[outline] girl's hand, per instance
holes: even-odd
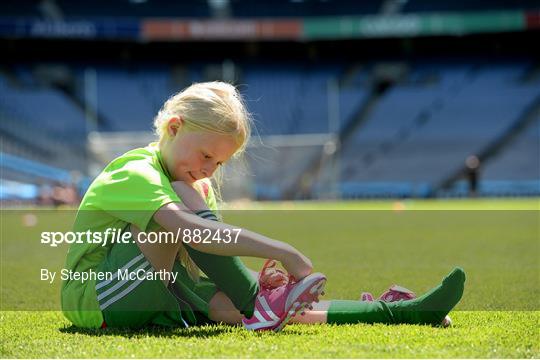
[[[309,258],[298,252],[295,254],[293,254],[289,257],[281,261],[283,267],[287,270],[289,274],[293,276],[296,281],[300,280],[312,273],[313,266]]]

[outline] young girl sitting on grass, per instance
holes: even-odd
[[[417,299],[394,302],[346,300],[319,301],[327,278],[321,273],[312,273],[312,262],[296,249],[285,243],[217,221],[217,201],[209,179],[224,162],[244,151],[250,136],[250,119],[240,95],[232,85],[220,82],[193,84],[167,101],[155,119],[155,128],[160,140],[144,148],[132,150],[112,161],[92,183],[83,198],[74,225],[74,231],[106,234],[106,229],[119,229],[128,241],[87,242],[70,244],[65,267],[75,272],[91,272],[103,275],[86,281],[66,280],[62,283],[61,300],[64,314],[76,326],[94,328],[105,327],[186,326],[215,322],[242,324],[250,330],[280,330],[290,322],[313,323],[402,323],[438,325],[462,297],[465,275],[461,269],[455,268],[441,284]],[[272,263],[258,276],[246,268],[238,256],[248,256],[274,259],[280,262],[289,274],[273,270]],[[142,241],[151,237],[140,236],[163,232],[192,234],[181,241]],[[193,234],[237,234],[237,241],[195,241]],[[128,278],[127,273],[139,275]],[[166,274],[175,276],[156,276]]]

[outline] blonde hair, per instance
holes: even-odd
[[[252,119],[240,94],[234,86],[225,82],[216,81],[212,82],[195,83],[169,98],[160,110],[154,120],[154,129],[160,141],[167,135],[168,120],[175,116],[183,120],[185,131],[205,131],[232,136],[237,143],[238,149],[234,155],[236,157],[243,154],[249,141],[251,134]],[[200,271],[182,246],[177,256],[187,269],[191,279],[198,280]],[[213,175],[216,197],[220,202],[221,196],[222,173],[219,168]]]
[[[171,117],[183,118],[187,130],[206,131],[233,136],[239,145],[237,155],[244,151],[251,134],[251,117],[240,94],[234,86],[224,82],[215,81],[211,82],[195,83],[168,99],[158,113],[154,120],[155,131],[160,140],[167,134],[166,129],[168,121]]]

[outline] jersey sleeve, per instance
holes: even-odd
[[[98,185],[88,190],[94,191],[94,208],[98,208],[125,222],[134,224],[142,231],[146,231],[147,227],[155,212],[164,205],[173,202],[182,202],[174,191],[167,176],[152,164],[144,160],[127,161],[124,165],[102,173]]]

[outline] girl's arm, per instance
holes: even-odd
[[[184,204],[170,203],[159,209],[154,215],[154,220],[167,231],[175,233],[180,229],[181,233],[184,229],[194,230],[198,229],[202,231],[207,229],[213,234],[219,231],[223,235],[225,230],[233,235],[233,240],[229,243],[211,241],[207,243],[199,243],[191,242],[186,244],[199,251],[224,256],[249,256],[275,259],[281,262],[287,271],[298,280],[310,274],[312,270],[312,265],[310,260],[289,244],[277,241],[245,229],[219,222],[204,219],[186,211],[186,207],[190,209],[203,210],[207,209],[205,202],[196,190],[184,183],[174,182],[173,187],[180,196]],[[234,235],[240,230],[236,244],[234,240]]]
[[[182,199],[182,203],[191,211],[196,212],[205,210],[209,210],[208,206],[201,195],[191,186],[182,181],[171,182],[171,185],[178,196]]]
[[[199,192],[195,191],[193,187],[182,181],[179,181],[170,183],[177,195],[182,199],[183,204],[190,210],[194,212],[209,210],[206,203]],[[277,287],[287,282],[287,277],[281,273],[276,271],[266,274],[263,281],[270,287]],[[259,278],[259,273],[253,270],[248,269],[252,274],[254,278]]]

